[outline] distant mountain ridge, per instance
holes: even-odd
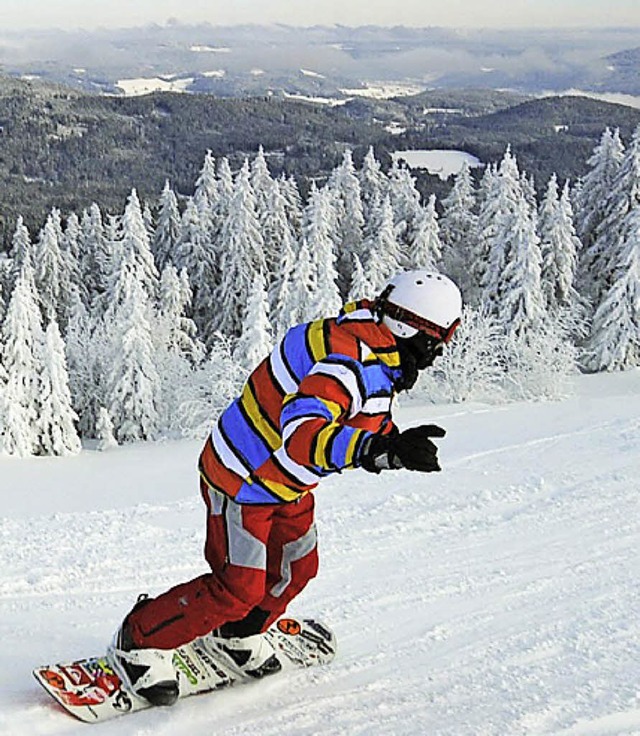
[[[508,30],[435,28],[318,26],[302,28],[283,25],[227,27],[173,23],[126,29],[64,32],[48,31],[14,33],[0,30],[0,65],[8,74],[34,76],[94,93],[123,94],[120,80],[145,79],[182,80],[185,91],[230,96],[294,93],[343,98],[350,96],[341,90],[361,88],[376,82],[410,82],[426,88],[507,88],[530,94],[576,88],[594,91],[611,91],[640,94],[640,77],[635,53],[640,43],[640,28],[571,30],[512,29]],[[303,69],[316,73],[315,77],[299,73]]]

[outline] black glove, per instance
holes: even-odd
[[[406,430],[400,433],[387,435],[374,435],[365,442],[360,453],[359,462],[360,466],[369,472],[379,473],[382,469],[399,469],[404,468],[421,472],[429,472],[440,471],[437,455],[437,446],[431,441],[430,437],[443,438],[447,432],[441,427],[434,425],[423,425]]]

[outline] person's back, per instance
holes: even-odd
[[[248,378],[241,394],[221,415],[208,438],[200,459],[200,471],[207,484],[244,504],[289,502],[313,488],[325,475],[352,465],[360,441],[366,432],[381,432],[390,422],[391,399],[400,369],[400,362],[395,342],[387,330],[380,329],[369,301],[348,304],[339,316],[293,327]],[[314,452],[304,442],[304,436],[312,437],[324,431]]]

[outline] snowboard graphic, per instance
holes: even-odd
[[[39,667],[33,671],[35,678],[54,699],[68,712],[82,721],[94,723],[152,707],[147,701],[131,692],[109,665],[106,656],[89,658],[67,663]],[[203,637],[174,650],[173,663],[179,678],[180,698],[257,680],[241,673],[230,659],[213,647],[207,637]],[[281,672],[329,663],[335,657],[336,641],[331,630],[323,624],[312,619],[283,618],[274,624],[266,633],[275,649],[282,666]],[[279,673],[267,677],[277,677]]]

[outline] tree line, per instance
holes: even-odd
[[[423,202],[410,170],[398,163],[385,172],[370,148],[358,169],[349,150],[322,185],[313,183],[304,199],[293,177],[272,176],[262,149],[233,172],[228,159],[205,155],[192,195],[179,195],[167,181],[156,201],[143,202],[132,189],[121,214],[107,216],[96,202],[79,214],[52,210],[35,238],[18,217],[9,257],[0,262],[0,428],[4,452],[18,456],[76,454],[83,440],[101,448],[117,443],[200,433],[236,393],[248,373],[292,324],[336,313],[347,299],[374,298],[389,277],[402,268],[429,268],[448,273],[461,287],[466,305],[463,326],[435,370],[422,378],[421,391],[433,400],[504,399],[555,396],[565,390],[566,378],[578,370],[623,370],[638,367],[640,355],[640,126],[625,146],[618,131],[606,129],[588,161],[588,173],[574,184],[551,175],[538,204],[534,184],[508,147],[499,163],[487,165],[477,184],[467,166],[461,169],[450,192],[439,202],[434,194]]]

